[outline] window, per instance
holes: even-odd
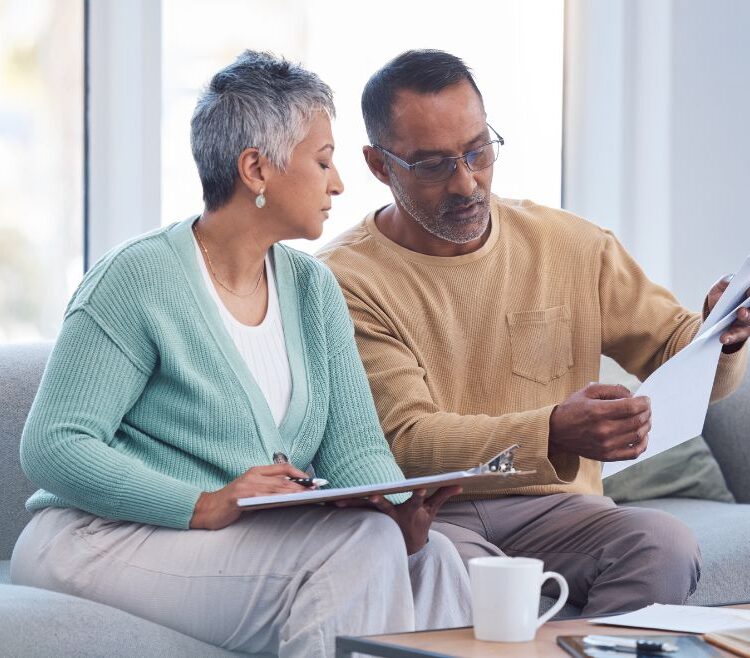
[[[460,56],[474,69],[492,124],[506,140],[495,169],[494,191],[504,197],[527,197],[551,205],[560,205],[564,0],[503,0],[472,5],[472,11],[457,13],[451,0],[416,1],[382,0],[375,11],[363,11],[361,5],[343,0],[133,0],[0,0],[0,227],[0,341],[52,339],[59,328],[65,307],[83,272],[84,58],[84,4],[89,8],[89,156],[87,256],[90,263],[127,238],[202,210],[201,189],[189,147],[189,121],[198,93],[212,74],[246,48],[267,49],[302,63],[319,74],[335,90],[338,115],[334,128],[337,144],[336,161],[347,188],[343,196],[336,199],[322,238],[316,242],[296,241],[294,246],[311,252],[359,220],[372,209],[391,200],[389,189],[376,181],[365,166],[360,148],[367,141],[359,108],[360,92],[369,75],[392,57],[409,48],[439,47]]]
[[[294,246],[310,252],[361,219],[369,211],[390,201],[390,192],[369,173],[360,153],[366,137],[360,110],[360,94],[368,77],[388,60],[408,48],[442,48],[463,58],[473,69],[484,98],[490,121],[506,140],[495,169],[494,189],[501,196],[531,198],[540,203],[560,206],[564,2],[560,0],[506,0],[472,5],[472,11],[456,12],[453,1],[407,2],[400,0],[382,0],[373,11],[363,9],[361,4],[340,0],[216,0],[210,3],[199,0],[162,0],[162,81],[162,222],[166,224],[201,211],[201,188],[189,146],[189,122],[199,91],[213,73],[233,60],[245,48],[268,50],[300,62],[320,75],[334,90],[338,116],[333,128],[337,143],[336,162],[347,189],[336,201],[322,238],[315,242],[295,241]]]
[[[51,339],[57,334],[67,302],[82,274],[83,200],[83,1],[0,0],[0,200],[0,342]]]

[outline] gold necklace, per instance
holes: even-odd
[[[245,298],[253,296],[257,292],[265,270],[265,258],[253,288],[249,293],[240,293],[227,286],[218,276],[214,270],[210,256],[206,247],[200,235],[199,229],[196,221],[192,226],[193,232],[202,251],[205,255],[209,271],[218,284],[229,293],[240,298]]]

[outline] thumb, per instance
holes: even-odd
[[[716,282],[711,288],[708,294],[709,304],[716,301],[723,293],[728,287],[734,275],[732,274],[728,274],[723,277]]]
[[[631,391],[622,385],[610,385],[598,383],[591,383],[584,390],[585,396],[591,399],[612,400],[632,397]]]
[[[458,485],[453,485],[455,486],[442,487],[433,493],[425,502],[425,507],[429,508],[430,513],[435,514],[450,497],[460,494],[462,491],[462,487]]]
[[[704,305],[703,319],[705,320],[707,316],[713,309],[717,302],[729,285],[734,275],[732,274],[728,274],[723,277],[712,286],[707,295]]]

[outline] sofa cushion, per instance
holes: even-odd
[[[633,466],[624,471],[604,479],[604,493],[619,503],[663,497],[687,497],[729,502],[735,500],[732,486],[727,483],[722,472],[723,463],[718,462],[712,451],[713,446],[699,436],[691,440]],[[621,384],[634,393],[640,385],[638,378],[628,373],[615,360],[602,356],[600,367],[600,383]]]
[[[0,560],[0,585],[6,584],[10,584],[10,560]]]
[[[51,348],[49,343],[11,344],[0,345],[0,397],[3,407],[0,417],[0,509],[0,560],[9,558],[18,535],[30,518],[24,507],[25,500],[38,488],[28,481],[21,470],[19,458],[19,443],[25,420],[34,397]]]
[[[175,631],[114,608],[80,598],[30,587],[0,585],[0,644],[3,656],[15,657],[56,658],[60,656],[103,657],[128,657],[132,656],[159,657],[167,656],[214,657],[237,655],[194,639]]]
[[[618,503],[622,503],[657,498],[680,497],[693,498],[723,502],[735,502],[734,497],[729,489],[719,466],[710,449],[703,438],[699,436],[604,479],[604,493]]]
[[[750,558],[750,505],[674,498],[667,498],[630,503],[635,507],[647,507],[661,510],[676,516],[695,532],[702,552],[702,575],[697,589],[687,602],[693,605],[716,605],[750,602],[750,570],[748,566]]]

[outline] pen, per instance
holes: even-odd
[[[305,478],[287,477],[286,479],[301,485],[302,486],[310,488],[317,488],[325,486],[329,484],[329,482],[322,478],[315,478],[309,477]],[[289,464],[288,456],[281,452],[275,452],[273,455],[273,463],[278,464]]]
[[[327,480],[320,478],[303,478],[287,477],[287,479],[293,482],[300,484],[301,486],[313,488],[312,487],[318,488],[330,484]]]
[[[666,642],[662,642],[640,639],[630,639],[622,637],[608,636],[591,635],[583,637],[583,642],[586,646],[612,649],[616,651],[621,651],[651,653],[670,653],[675,652],[679,649],[676,645]]]

